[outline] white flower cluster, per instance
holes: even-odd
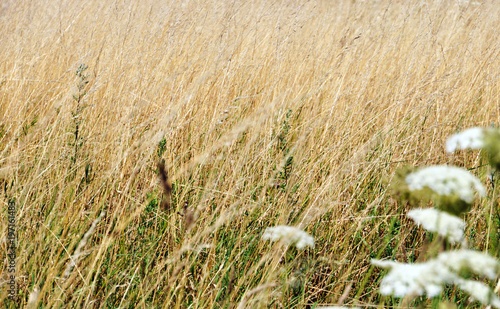
[[[446,166],[429,166],[407,175],[406,180],[408,187],[411,191],[420,190],[424,189],[425,187],[429,188],[437,194],[445,196],[457,195],[464,201],[468,203],[472,203],[476,192],[481,196],[486,195],[486,190],[482,183],[473,175],[467,171],[458,167]]]
[[[388,274],[382,279],[380,290],[381,294],[386,295],[392,295],[396,297],[427,295],[432,298],[438,295],[442,290],[443,283],[454,280],[454,276],[447,269],[442,267],[435,261],[431,261],[424,263],[418,263],[412,264],[400,263],[393,261],[385,261],[373,259],[371,263],[376,266],[390,270]]]
[[[491,290],[488,286],[483,283],[478,281],[468,280],[463,279],[459,278],[455,283],[463,290],[467,292],[475,299],[484,304],[489,304],[496,308],[500,308],[500,300]]]
[[[475,127],[463,131],[454,135],[449,138],[446,143],[446,148],[447,152],[451,153],[457,150],[466,149],[480,149],[484,147],[484,133],[485,129],[479,127]]]
[[[464,242],[464,236],[465,222],[461,219],[457,217],[433,208],[428,208],[426,209],[416,209],[409,211],[408,216],[414,220],[417,225],[421,226],[427,230],[432,232],[436,232],[440,235],[447,238],[450,243]]]
[[[487,254],[473,250],[461,249],[462,250],[446,251],[441,253],[438,258],[441,264],[445,265],[457,273],[463,270],[469,270],[475,273],[486,277],[490,279],[495,279],[500,269],[500,263],[493,257]]]
[[[493,258],[487,255],[469,250],[457,250],[442,253],[436,258],[423,263],[406,264],[392,261],[372,260],[373,265],[390,270],[388,274],[382,279],[380,291],[383,295],[393,295],[397,297],[426,295],[431,298],[440,294],[444,285],[449,284],[455,284],[469,293],[475,298],[485,304],[490,304],[500,309],[500,299],[494,295],[489,287],[479,282],[466,280],[459,276],[459,271],[466,269],[480,275],[483,275],[491,279],[495,277],[500,268],[500,264]]]
[[[493,257],[481,252],[464,249],[441,252],[436,258],[423,263],[406,264],[393,261],[372,260],[372,264],[382,268],[389,269],[389,273],[382,279],[380,291],[383,295],[393,295],[397,297],[426,295],[431,298],[440,294],[444,285],[454,284],[469,293],[474,299],[500,309],[500,300],[485,283],[463,279],[459,274],[465,270],[490,279],[495,279],[500,271],[500,262]],[[432,209],[414,209],[407,214],[418,224],[430,231],[435,232],[446,237],[451,241],[463,241],[463,233],[465,226],[465,222],[459,218],[431,208]]]
[[[397,297],[426,295],[431,298],[439,295],[444,285],[453,284],[467,292],[475,299],[486,305],[500,309],[500,298],[491,290],[489,286],[479,281],[469,280],[460,276],[464,270],[492,280],[496,278],[500,271],[500,262],[488,254],[466,249],[444,251],[435,258],[422,263],[406,264],[393,261],[372,260],[372,264],[389,270],[388,274],[382,279],[380,292],[385,295],[393,295]],[[464,169],[448,166],[431,166],[407,175],[406,182],[411,191],[428,188],[438,195],[445,196],[457,196],[462,200],[470,204],[473,200],[476,193],[483,197],[486,193],[486,189],[477,178]],[[416,209],[409,212],[408,216],[414,220],[416,224],[447,238],[450,243],[464,242],[464,236],[465,222],[460,218],[438,210],[430,207],[430,209]],[[466,148],[477,149],[484,147],[484,133],[492,129],[472,128],[452,136],[447,142],[446,148],[448,152]]]
[[[281,241],[289,245],[295,245],[297,249],[302,249],[308,246],[314,248],[314,238],[307,233],[297,228],[289,226],[275,226],[277,227],[266,228],[262,237],[262,239],[266,240],[277,241]]]

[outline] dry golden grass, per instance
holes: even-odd
[[[396,167],[451,163],[471,168],[482,165],[476,154],[447,155],[444,150],[445,137],[461,128],[499,124],[500,8],[495,1],[325,1],[67,1],[6,1],[0,8],[0,181],[2,193],[2,238],[7,232],[7,203],[15,198],[18,231],[17,272],[19,299],[10,301],[3,278],[0,300],[8,308],[27,306],[49,308],[262,308],[305,307],[320,304],[377,305],[383,300],[377,291],[381,273],[369,265],[370,257],[392,257],[404,262],[417,257],[425,235],[402,216],[408,208],[392,199],[383,178],[390,180]],[[316,248],[300,251],[259,240],[265,227],[283,224],[301,227],[316,238]],[[88,65],[88,76],[75,146],[77,78],[74,73],[81,63]],[[486,228],[481,204],[470,214],[472,245],[483,248]],[[163,189],[159,182],[157,164],[163,159],[173,188],[169,207],[161,208]],[[487,169],[479,168],[473,172],[484,180]],[[1,258],[6,262],[6,244],[2,243]],[[73,261],[77,263],[66,278],[65,271]]]

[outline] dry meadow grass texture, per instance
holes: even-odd
[[[449,135],[466,127],[499,124],[500,8],[496,1],[283,1],[130,1],[5,1],[0,8],[0,179],[2,205],[0,234],[7,235],[7,203],[16,204],[18,300],[8,300],[6,282],[3,277],[0,300],[5,307],[60,308],[301,308],[321,305],[394,306],[398,301],[378,295],[382,271],[370,265],[370,257],[415,260],[425,245],[425,234],[403,215],[409,208],[391,197],[387,186],[397,167],[448,164],[468,167],[485,182],[487,170],[476,153],[446,154],[444,142]],[[278,225],[298,226],[315,238],[315,247],[299,250],[260,239],[265,228]],[[480,202],[468,215],[468,236],[471,246],[498,254],[496,241],[486,242],[487,225]],[[159,175],[163,167],[157,162],[164,162],[171,194],[166,197]],[[6,275],[6,240],[1,243],[2,273]],[[456,290],[446,291],[451,299],[468,300]],[[74,73],[83,63],[89,67],[78,76]]]

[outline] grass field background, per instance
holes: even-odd
[[[379,296],[378,289],[382,272],[369,264],[371,258],[389,258],[407,262],[417,260],[426,242],[426,234],[403,216],[409,208],[390,195],[388,185],[398,167],[451,164],[468,168],[485,183],[488,171],[477,152],[446,154],[443,144],[449,135],[467,127],[499,125],[500,7],[496,1],[261,1],[118,1],[5,1],[0,7],[0,134],[1,236],[7,235],[7,203],[16,204],[18,300],[8,300],[6,281],[2,276],[1,303],[10,309],[29,305],[33,308],[313,308],[320,305],[395,306],[400,301]],[[261,240],[264,228],[279,224],[300,227],[315,237],[315,249],[300,250]],[[469,246],[499,256],[496,234],[488,235],[483,204],[479,202],[467,216]],[[164,162],[173,190],[168,198],[159,179],[158,162]],[[447,290],[447,298],[464,304],[468,298],[452,288]],[[2,272],[5,278],[7,263],[5,239],[1,244]],[[83,64],[88,66],[80,78],[74,73]]]

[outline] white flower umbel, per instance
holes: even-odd
[[[460,250],[446,251],[439,254],[437,260],[451,270],[458,273],[462,270],[468,270],[479,275],[484,276],[490,279],[495,279],[500,271],[500,264],[498,260],[487,254],[473,250],[461,249]]]
[[[277,227],[266,228],[266,229],[261,239],[275,241],[281,241],[289,245],[295,245],[298,249],[302,249],[308,246],[314,248],[314,238],[307,233],[297,228],[289,226],[275,226]]]
[[[393,261],[385,261],[373,259],[371,263],[376,266],[388,269],[390,269],[389,273],[382,279],[380,293],[384,295],[392,295],[396,297],[415,296],[419,296],[425,294],[431,298],[440,294],[442,290],[442,286],[448,282],[452,282],[458,277],[437,261],[433,260],[424,263],[406,264]]]
[[[478,149],[483,148],[484,144],[484,128],[474,127],[453,135],[447,140],[446,144],[446,148],[447,152],[451,153],[457,150],[466,149]]]
[[[476,191],[481,196],[486,195],[486,190],[482,183],[473,175],[467,171],[458,167],[446,166],[429,166],[408,175],[405,179],[409,189],[412,191],[421,190],[427,187],[436,193],[443,196],[449,196],[456,195],[462,200],[470,204],[473,200]]]
[[[460,218],[438,210],[433,208],[429,208],[425,209],[415,209],[408,212],[408,217],[412,218],[418,226],[419,225],[431,232],[436,232],[440,235],[447,238],[450,243],[462,242],[464,239],[465,222]]]
[[[485,305],[490,305],[496,308],[500,308],[500,300],[487,285],[479,281],[467,280],[459,278],[455,283],[463,290],[469,293],[471,297]]]
[[[436,258],[423,263],[406,264],[387,260],[371,260],[372,264],[381,268],[390,269],[388,273],[382,280],[380,289],[380,293],[384,295],[392,295],[396,297],[414,296],[419,296],[425,294],[431,298],[437,296],[442,291],[442,287],[447,284],[454,284],[471,294],[472,297],[484,304],[490,304],[500,309],[500,300],[491,292],[490,288],[483,283],[464,279],[458,275],[463,270],[467,270],[482,276],[494,279],[500,270],[500,263],[494,258],[486,254],[470,250],[463,249],[451,251],[443,252]]]

